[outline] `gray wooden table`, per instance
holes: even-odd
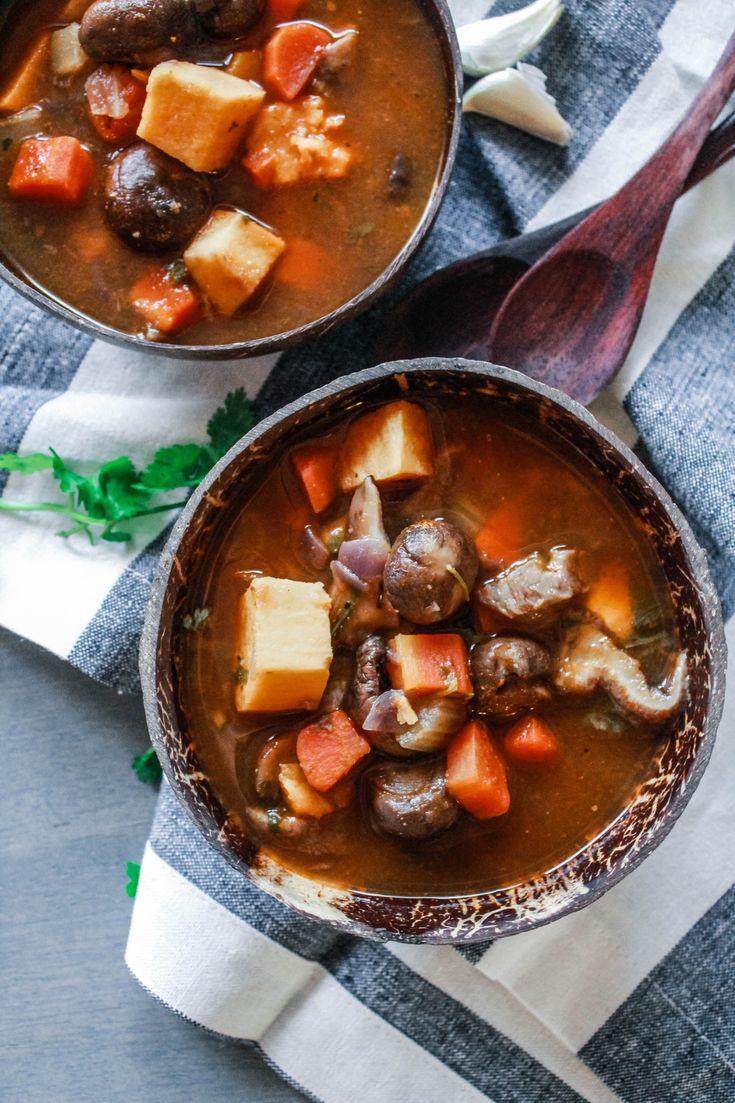
[[[140,859],[154,807],[156,791],[138,782],[130,766],[131,758],[147,746],[141,703],[95,684],[36,647],[0,630],[0,745],[2,749],[2,795],[0,802],[0,959],[2,998],[0,1002],[0,1097],[4,1103],[194,1103],[203,1102],[293,1103],[304,1098],[285,1084],[246,1046],[221,1040],[178,1018],[140,989],[122,961],[132,901],[125,894],[125,862]]]

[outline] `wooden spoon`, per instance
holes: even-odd
[[[687,113],[666,142],[621,190],[575,227],[516,283],[498,311],[489,337],[490,358],[561,389],[586,404],[611,382],[623,363],[637,331],[663,235],[672,210],[710,127],[735,88],[735,37],[733,33],[716,68]]]
[[[377,356],[380,361],[429,355],[462,356],[478,359],[490,359],[489,343],[492,324],[504,298],[532,265],[543,256],[572,229],[600,207],[596,206],[536,231],[519,236],[441,268],[422,281],[401,300],[383,320]],[[735,155],[735,112],[708,135],[682,189],[687,191]]]

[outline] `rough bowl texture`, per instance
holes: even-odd
[[[210,844],[260,887],[302,913],[345,931],[371,938],[432,942],[482,941],[524,931],[587,905],[631,871],[662,841],[689,800],[709,759],[723,705],[726,648],[719,604],[704,558],[685,519],[660,485],[626,447],[572,399],[505,368],[463,360],[426,359],[381,365],[336,381],[305,396],[263,422],[230,451],[192,496],[165,548],[154,584],[141,649],[141,673],[149,731],[174,791]],[[690,670],[689,698],[647,779],[615,822],[574,856],[540,878],[500,890],[437,898],[385,895],[337,890],[288,871],[260,852],[240,823],[227,816],[200,767],[180,700],[177,671],[177,636],[182,615],[188,610],[189,584],[226,514],[256,487],[263,471],[299,431],[319,431],[341,414],[376,401],[441,393],[492,396],[501,406],[520,408],[578,450],[602,472],[644,524],[665,572]]]
[[[211,360],[220,359],[241,359],[261,355],[297,345],[305,340],[323,333],[362,312],[395,283],[427,235],[437,216],[448,187],[456,156],[460,133],[463,79],[460,55],[453,20],[446,0],[418,0],[434,28],[442,48],[447,77],[446,145],[443,162],[438,171],[433,192],[421,218],[405,245],[379,276],[366,288],[327,315],[299,327],[266,337],[228,344],[193,345],[175,341],[155,342],[101,323],[27,281],[4,254],[0,242],[0,278],[34,304],[91,336],[120,346],[170,358]],[[3,24],[14,4],[21,0],[0,0],[0,38],[3,32]]]

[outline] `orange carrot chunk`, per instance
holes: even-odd
[[[332,39],[325,29],[308,22],[292,22],[280,27],[275,31],[265,46],[263,57],[263,75],[265,83],[281,98],[288,101],[293,100],[303,89],[311,77],[326,46]]]
[[[613,635],[623,642],[628,639],[632,632],[634,621],[634,612],[628,572],[621,564],[613,563],[605,566],[589,590],[586,601],[587,608],[599,618]]]
[[[478,819],[487,819],[506,814],[510,805],[510,794],[508,788],[504,763],[492,743],[485,725],[479,721],[470,721],[461,728],[448,747],[447,754],[446,785],[448,790],[463,807]]]
[[[302,769],[310,785],[320,793],[330,789],[347,774],[354,765],[371,751],[371,745],[358,733],[349,717],[340,709],[319,719],[299,732],[296,745],[297,756]]]
[[[517,559],[524,542],[517,504],[505,501],[492,512],[475,538],[476,547],[481,560],[487,566],[496,566],[505,567]]]
[[[515,722],[505,735],[504,745],[506,753],[510,759],[520,763],[550,765],[558,759],[560,751],[558,740],[547,723],[537,716],[528,716]]]
[[[323,512],[333,501],[337,492],[337,450],[329,445],[314,444],[300,448],[293,454],[292,461],[312,509],[317,514]]]
[[[268,0],[268,14],[272,21],[276,23],[281,23],[292,19],[297,13],[302,6],[303,0]]]
[[[8,188],[13,198],[73,206],[78,205],[84,200],[92,180],[93,162],[91,154],[74,136],[60,136],[43,139],[27,139],[22,144],[8,182]]]
[[[102,65],[92,73],[85,83],[88,116],[97,133],[110,144],[121,145],[133,139],[139,126],[147,93],[145,83],[134,77],[131,70],[121,65]]]
[[[291,238],[288,243],[287,249],[282,258],[276,271],[277,280],[301,291],[308,291],[317,288],[334,267],[331,255],[319,245],[305,238]]]
[[[452,633],[398,635],[391,641],[389,649],[388,669],[392,684],[406,693],[419,695],[440,693],[468,698],[473,694],[469,671],[468,651],[462,636]]]
[[[201,305],[198,297],[194,290],[185,283],[175,283],[167,266],[146,272],[132,288],[129,297],[134,308],[160,333],[171,335],[178,333],[192,324],[199,318]]]

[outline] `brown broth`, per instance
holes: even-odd
[[[622,718],[602,693],[586,699],[559,699],[541,712],[558,736],[563,751],[560,762],[550,770],[507,765],[512,809],[502,818],[478,823],[465,813],[450,831],[427,841],[409,844],[375,832],[361,803],[315,823],[311,837],[316,853],[300,850],[270,831],[259,841],[283,863],[334,885],[399,894],[445,894],[506,886],[555,866],[597,835],[621,813],[648,772],[664,734],[643,723]],[[620,564],[631,574],[637,631],[655,629],[651,645],[634,650],[651,682],[662,677],[677,641],[664,577],[651,548],[627,508],[585,459],[517,413],[498,408],[491,399],[474,398],[471,405],[461,399],[426,402],[440,459],[435,478],[409,499],[384,503],[386,526],[392,539],[407,521],[426,514],[459,520],[471,533],[503,498],[522,499],[528,552],[560,543],[581,550],[584,575],[590,580],[604,564]],[[239,571],[257,571],[276,576],[328,582],[330,574],[311,571],[301,549],[303,525],[310,518],[286,455],[275,467],[218,542],[194,588],[193,607],[206,607],[210,614],[201,631],[183,634],[183,704],[195,733],[198,754],[224,805],[244,819],[253,792],[250,778],[254,754],[266,734],[299,726],[300,718],[245,718],[235,713],[233,699],[237,606],[247,584]],[[324,532],[341,523],[349,500],[345,495],[318,527]],[[493,727],[493,737],[502,754],[502,726]],[[339,440],[346,426],[342,425],[329,438]],[[553,635],[533,633],[551,643]]]
[[[399,253],[422,218],[440,170],[446,145],[448,101],[446,65],[437,35],[417,0],[305,0],[297,18],[322,22],[336,32],[353,27],[361,33],[354,72],[326,95],[330,111],[347,115],[343,136],[356,158],[346,179],[298,184],[268,192],[258,190],[238,162],[214,180],[215,205],[233,205],[272,227],[286,240],[304,237],[327,250],[330,260],[317,285],[304,291],[279,281],[277,271],[263,294],[233,317],[206,318],[184,332],[186,343],[203,345],[246,341],[281,333],[321,318],[369,286]],[[23,278],[92,318],[127,332],[144,332],[145,325],[128,302],[128,292],[142,274],[178,253],[144,257],[127,248],[108,228],[102,211],[101,180],[105,165],[117,150],[98,136],[86,117],[84,84],[92,67],[61,86],[48,77],[43,88],[43,112],[21,125],[0,122],[0,248]],[[86,203],[75,211],[12,200],[5,187],[23,137],[73,134],[92,151],[96,164],[95,182]],[[4,47],[0,56],[0,89],[29,44],[41,29],[59,23],[60,0],[42,0],[32,5],[17,3],[2,30]],[[409,159],[413,172],[411,188],[399,202],[388,197],[387,184],[392,159],[399,151]],[[260,48],[268,32],[262,23],[245,45]]]

